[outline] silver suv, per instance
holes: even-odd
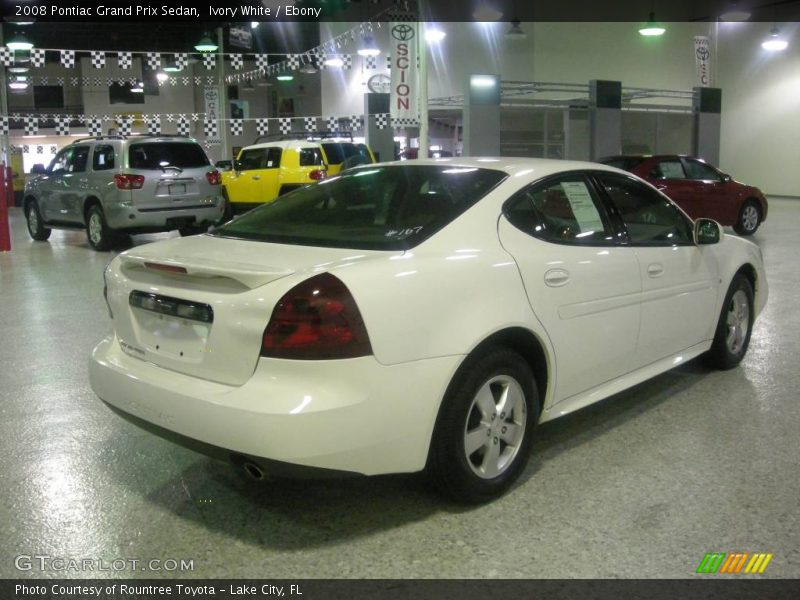
[[[46,170],[26,182],[23,204],[29,232],[33,240],[47,240],[53,228],[85,228],[90,245],[97,250],[105,250],[112,246],[118,234],[145,233],[178,230],[183,236],[199,233],[221,220],[224,208],[220,173],[212,166],[202,147],[193,139],[176,136],[150,136],[128,137],[110,136],[77,140],[60,151]]]

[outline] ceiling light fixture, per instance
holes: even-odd
[[[521,26],[521,22],[518,20],[513,20],[509,29],[506,34],[506,39],[519,40],[523,40],[527,38],[527,37]]]
[[[9,49],[13,51],[27,51],[31,50],[35,46],[23,35],[18,33],[12,37],[6,44]]]
[[[25,77],[17,77],[9,81],[9,87],[11,90],[20,91],[28,89],[29,85],[28,79]]]
[[[446,33],[442,30],[435,26],[430,27],[425,29],[425,38],[428,43],[439,43],[446,37]]]
[[[14,67],[8,67],[8,72],[14,74],[23,74],[28,73],[29,69],[29,67],[24,67],[16,66]]]
[[[254,30],[258,28],[260,23],[256,21],[250,23],[250,27]]]
[[[728,10],[720,15],[720,20],[726,22],[741,22],[749,20],[751,16],[751,12],[738,8],[738,2],[734,1],[729,4]]]
[[[770,32],[770,37],[768,38],[761,44],[763,49],[770,51],[783,51],[788,47],[788,43],[786,40],[779,38],[780,32],[777,27],[773,27]]]
[[[344,66],[344,62],[341,58],[335,57],[333,58],[329,58],[324,61],[325,66],[335,68],[340,68]]]
[[[481,2],[480,6],[473,12],[473,17],[476,21],[483,22],[499,21],[503,15],[503,13],[493,6],[489,5],[485,2]]]
[[[292,73],[287,72],[285,72],[275,76],[278,81],[288,82],[289,81],[293,81],[294,77]]]
[[[156,75],[156,79],[161,82],[165,82],[169,79],[169,75],[163,71],[159,71]]]
[[[136,82],[136,84],[129,90],[133,93],[144,93],[144,89],[143,82],[140,80]]]
[[[308,74],[315,74],[319,71],[318,70],[313,64],[309,63],[308,63],[299,69],[300,74],[301,73]]]
[[[209,35],[205,35],[194,47],[198,52],[204,53],[211,52],[215,52],[218,50],[219,46],[213,41]]]
[[[362,46],[356,51],[361,56],[367,57],[372,56],[378,56],[381,52],[374,40],[373,36],[369,35],[365,35],[364,37]]]
[[[666,30],[662,24],[656,21],[654,12],[650,12],[649,18],[648,22],[639,29],[639,33],[643,36],[650,37],[660,36],[664,34]]]

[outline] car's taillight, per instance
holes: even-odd
[[[320,180],[324,179],[326,176],[326,171],[317,169],[310,172],[309,175],[310,179],[317,181]]]
[[[221,176],[220,171],[214,170],[206,172],[206,178],[209,184],[214,185],[221,185]]]
[[[323,273],[298,284],[283,296],[276,306],[263,335],[261,355],[274,358],[319,360],[351,358],[370,355],[372,351],[367,331],[353,296],[341,280],[329,273]]]
[[[116,174],[114,177],[116,188],[122,190],[131,190],[140,189],[144,186],[145,177],[141,175],[123,174]]]

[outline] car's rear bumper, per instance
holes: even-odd
[[[90,361],[90,379],[93,390],[102,400],[119,410],[177,434],[232,453],[300,466],[370,475],[419,471],[424,467],[434,423],[445,388],[461,359],[457,355],[387,366],[379,364],[373,357],[331,361],[298,361],[260,359],[252,378],[242,386],[228,386],[171,371],[124,354],[115,338],[107,338],[96,347]]]
[[[171,224],[181,222],[211,225],[217,223],[222,217],[224,209],[224,199],[222,195],[213,198],[213,203],[199,203],[195,205],[182,207],[141,208],[134,205],[111,204],[104,207],[106,221],[111,228],[121,230],[144,230],[160,231],[175,229]]]

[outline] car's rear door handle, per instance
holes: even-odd
[[[544,283],[550,287],[558,287],[568,284],[570,277],[569,272],[563,269],[551,269],[546,272],[544,276]]]
[[[252,180],[256,180],[256,181],[261,179],[260,176],[254,175],[253,177],[252,175]]]
[[[659,263],[653,263],[648,266],[647,271],[648,275],[652,278],[657,278],[664,274],[664,267]]]

